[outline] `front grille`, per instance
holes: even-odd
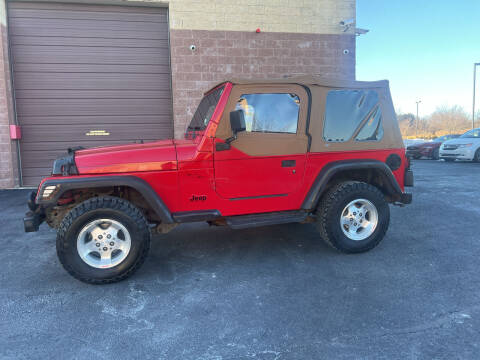
[[[458,147],[458,145],[444,145],[443,148],[443,150],[456,150]]]
[[[414,146],[409,146],[408,145],[407,150],[418,150],[418,147]]]

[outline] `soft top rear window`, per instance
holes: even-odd
[[[379,101],[378,93],[373,90],[332,90],[327,93],[323,136],[326,141],[331,142],[344,142],[350,140],[362,122],[369,118],[355,139],[358,141],[379,140],[383,135],[383,130],[381,120],[382,116]]]

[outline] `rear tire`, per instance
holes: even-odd
[[[324,241],[330,246],[344,253],[359,253],[368,251],[378,245],[383,238],[388,228],[390,217],[389,206],[380,190],[370,184],[352,181],[340,183],[328,191],[323,197],[317,211],[317,220],[316,225]]]
[[[146,219],[139,209],[125,199],[106,196],[92,198],[81,203],[70,211],[63,220],[57,232],[57,254],[60,261],[67,272],[80,281],[92,284],[104,284],[120,281],[132,275],[144,262],[149,251],[151,234]]]
[[[421,158],[421,155],[415,155],[414,154],[413,159],[417,160]]]
[[[445,158],[443,159],[447,162],[454,162],[455,160],[456,159],[449,158]]]

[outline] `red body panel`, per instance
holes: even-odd
[[[177,162],[174,142],[171,140],[164,140],[142,144],[134,144],[96,148],[77,151],[75,154],[75,160],[78,171],[80,175],[89,174],[121,173],[145,171],[166,170],[173,170],[177,169]]]
[[[158,141],[144,144],[135,144],[82,150],[75,153],[75,160],[80,175],[74,177],[104,176],[121,174],[139,177],[150,184],[172,213],[199,210],[219,210],[225,216],[299,209],[315,179],[325,165],[335,161],[355,159],[369,159],[384,162],[390,154],[398,154],[402,159],[403,165],[393,173],[400,187],[404,190],[404,172],[407,164],[404,149],[387,149],[379,151],[307,153],[284,156],[254,157],[237,150],[234,142],[228,151],[214,151],[215,137],[215,131],[233,86],[228,82],[205,131],[190,135],[191,139]],[[296,162],[287,166],[281,166],[284,160]]]

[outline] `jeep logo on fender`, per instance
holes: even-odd
[[[188,199],[191,201],[203,201],[207,200],[207,196],[203,195],[198,196],[194,195],[193,195]]]

